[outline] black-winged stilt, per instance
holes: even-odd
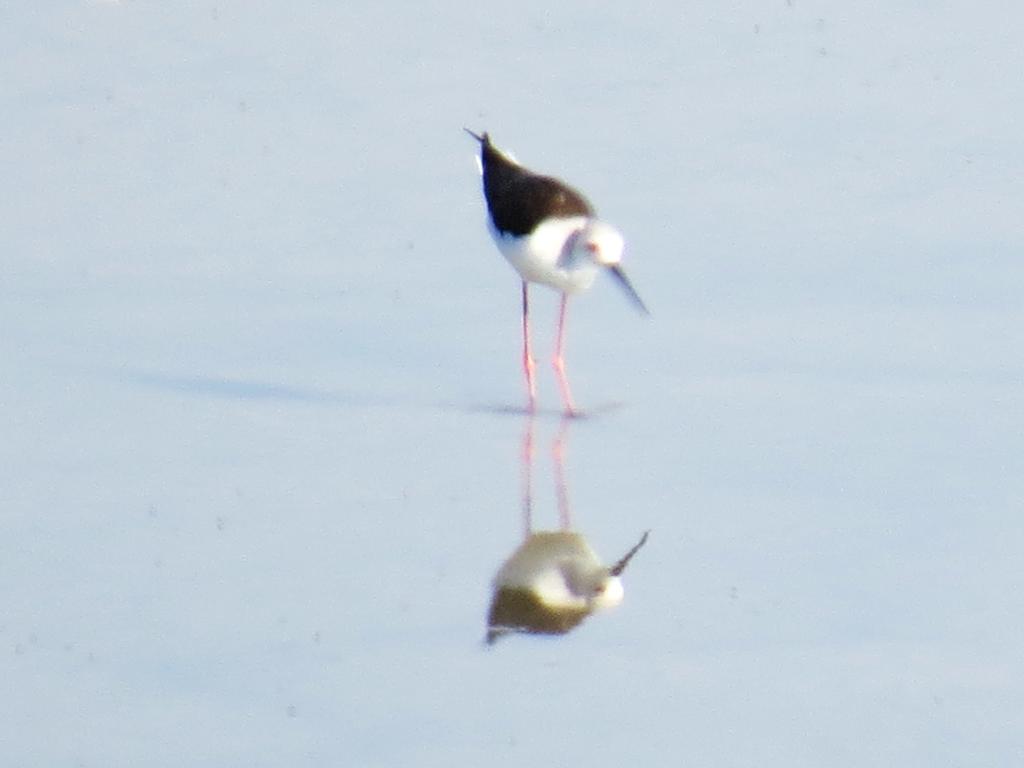
[[[558,179],[534,173],[494,146],[487,132],[481,135],[465,129],[481,145],[480,166],[489,217],[489,229],[497,247],[522,278],[523,363],[531,412],[536,406],[535,366],[530,345],[528,283],[546,284],[562,292],[553,362],[566,414],[577,415],[565,370],[564,339],[568,295],[588,290],[599,272],[606,270],[615,277],[635,305],[646,314],[647,309],[620,267],[625,240],[615,228],[597,218],[593,207],[581,193]]]

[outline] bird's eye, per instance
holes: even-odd
[[[597,244],[593,242],[587,242],[585,246],[586,250],[592,253],[596,253],[600,250]]]

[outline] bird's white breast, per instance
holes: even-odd
[[[587,217],[577,216],[568,218],[548,219],[538,226],[529,235],[518,237],[500,234],[489,220],[489,229],[498,248],[525,281],[545,284],[564,292],[573,293],[585,290],[591,286],[600,268],[588,261],[579,261],[570,267],[561,261],[568,239],[582,229],[588,221]]]

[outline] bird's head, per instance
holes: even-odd
[[[624,239],[618,230],[607,223],[597,220],[590,220],[577,235],[573,247],[577,258],[585,259],[600,267],[606,268],[625,291],[630,299],[643,313],[648,314],[648,310],[632,286],[621,267],[621,263],[625,245]]]
[[[576,242],[576,247],[584,257],[590,260],[599,266],[610,267],[620,264],[624,249],[624,239],[617,229],[606,223],[598,220],[590,220],[578,234]]]

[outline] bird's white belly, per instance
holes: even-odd
[[[489,230],[499,250],[525,281],[545,284],[567,293],[574,293],[585,290],[591,286],[600,268],[588,261],[579,261],[572,265],[561,263],[567,240],[587,223],[587,217],[577,216],[546,221],[540,225],[529,235],[518,237],[500,234],[489,221]]]

